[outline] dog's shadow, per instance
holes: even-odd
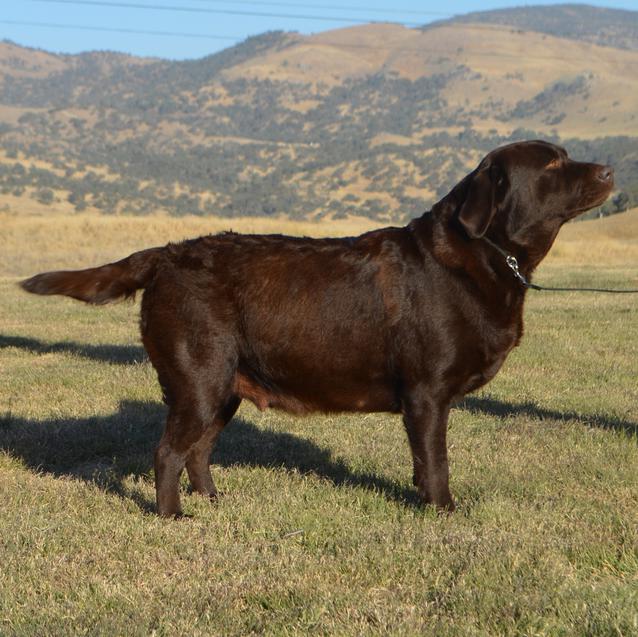
[[[573,411],[562,411],[546,408],[533,402],[512,403],[496,399],[489,396],[467,396],[457,407],[472,412],[503,418],[511,416],[526,416],[536,420],[565,421],[580,421],[590,427],[623,432],[630,437],[636,438],[638,434],[638,423],[633,422],[610,415],[600,414],[583,414]]]
[[[100,344],[96,345],[80,343],[69,341],[49,343],[30,337],[7,335],[0,334],[0,349],[9,348],[17,348],[33,354],[60,353],[66,353],[83,357],[92,360],[117,364],[133,364],[147,361],[146,353],[142,346],[126,345]]]
[[[31,469],[61,477],[71,477],[96,484],[105,491],[135,500],[141,510],[154,511],[154,504],[142,496],[140,491],[132,491],[125,486],[125,478],[130,477],[150,480],[153,452],[161,434],[165,417],[165,406],[155,402],[128,401],[121,403],[118,412],[108,416],[72,419],[29,420],[6,414],[0,417],[0,450],[20,460]],[[212,458],[213,465],[275,468],[313,474],[338,486],[345,485],[372,490],[408,506],[418,506],[418,499],[411,485],[402,485],[375,474],[353,470],[344,459],[334,457],[332,451],[304,438],[288,433],[262,429],[246,419],[235,417],[220,436]]]

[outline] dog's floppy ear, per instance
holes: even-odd
[[[485,165],[480,166],[472,177],[464,200],[459,209],[458,219],[470,238],[479,238],[485,234],[496,212],[495,197],[495,181],[497,177],[497,168],[486,161]]]

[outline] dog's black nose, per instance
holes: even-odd
[[[597,177],[600,181],[609,182],[613,181],[614,171],[612,167],[608,166],[602,166],[598,172]]]

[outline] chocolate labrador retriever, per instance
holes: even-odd
[[[21,283],[25,290],[39,294],[61,294],[99,305],[143,290],[141,321],[142,340],[156,371],[169,409],[165,430],[154,456],[158,513],[164,516],[180,515],[179,478],[185,466],[194,490],[213,499],[217,493],[208,465],[214,442],[245,397],[262,409],[273,407],[299,414],[310,412],[402,412],[412,453],[415,485],[422,501],[450,511],[455,507],[449,490],[446,433],[450,404],[491,380],[522,336],[525,288],[507,266],[502,250],[516,257],[522,274],[528,278],[550,249],[562,224],[604,201],[613,187],[613,170],[607,166],[571,161],[564,149],[544,141],[508,144],[489,153],[480,164],[428,212],[403,227],[384,228],[351,238],[318,239],[224,233],[137,252],[119,262],[88,270],[43,273]]]

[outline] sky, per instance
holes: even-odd
[[[9,40],[18,44],[59,53],[74,53],[93,50],[112,50],[136,55],[178,59],[199,58],[225,48],[250,36],[272,30],[296,31],[307,34],[374,21],[389,21],[414,26],[468,12],[529,4],[557,4],[549,0],[533,0],[529,2],[514,0],[447,0],[441,3],[418,0],[305,0],[298,2],[292,0],[226,0],[0,0],[0,40]],[[638,0],[593,0],[588,4],[604,7],[638,10]]]

